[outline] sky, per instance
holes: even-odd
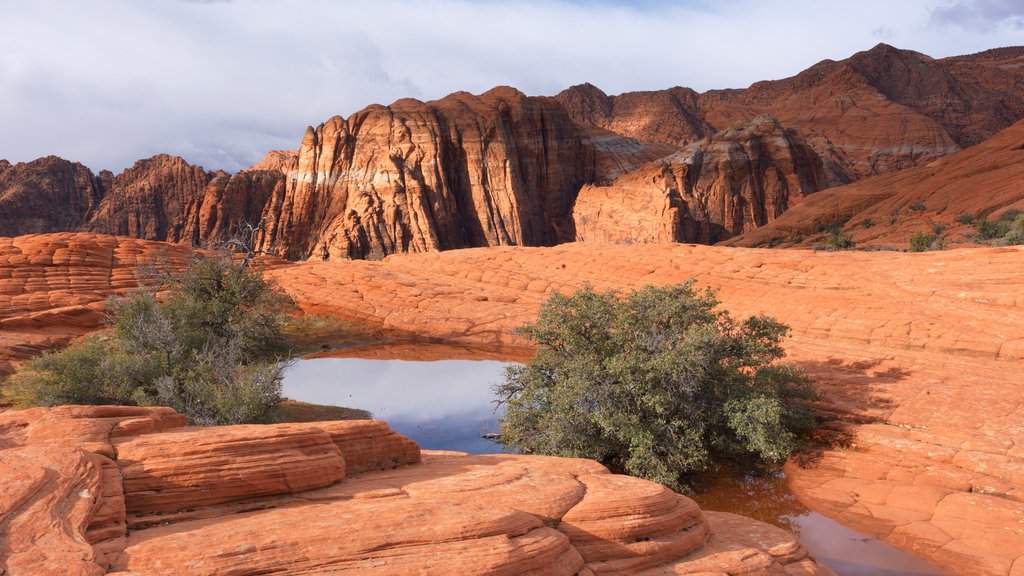
[[[480,93],[498,85],[513,85],[529,95],[552,95],[569,86],[589,81],[610,94],[683,85],[699,90],[745,87],[756,81],[789,77],[823,59],[841,60],[881,42],[939,57],[971,53],[995,47],[1024,44],[1024,0],[467,0],[373,1],[277,0],[0,0],[0,157],[16,163],[51,154],[117,172],[155,153],[171,153],[208,168],[235,171],[257,162],[268,149],[297,149],[306,126],[318,124],[335,115],[347,116],[372,103],[386,104],[407,96],[429,101],[458,90]]]

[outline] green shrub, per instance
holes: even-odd
[[[1018,213],[1010,225],[1007,231],[996,243],[996,245],[1005,246],[1016,245],[1020,245],[1024,244],[1024,213]]]
[[[926,205],[922,202],[919,201],[914,203],[909,206],[909,209],[913,211],[922,211],[926,210]]]
[[[158,302],[151,293],[139,290],[122,299],[110,300],[112,332],[109,336],[88,338],[62,350],[51,352],[23,365],[2,389],[4,399],[19,406],[73,404],[169,405],[184,414],[196,425],[227,424],[265,421],[280,398],[284,348],[281,332],[280,299],[263,280],[261,275],[234,263],[227,255],[193,260],[179,278],[167,278],[164,287],[170,293],[164,302]]]
[[[976,223],[976,218],[974,215],[966,213],[962,213],[957,216],[957,222],[964,225],[972,225]]]
[[[920,231],[914,233],[910,239],[910,252],[918,252],[938,250],[943,250],[946,246],[946,240],[937,234]]]
[[[852,238],[851,234],[840,231],[837,231],[830,234],[828,241],[829,246],[834,250],[846,250],[855,248],[855,243]]]
[[[976,237],[981,240],[997,240],[1001,239],[1011,232],[1013,224],[1017,217],[1024,213],[1013,210],[1008,210],[995,220],[989,220],[986,216],[982,216],[978,221],[976,225]]]
[[[588,286],[570,296],[555,295],[543,305],[536,322],[519,330],[537,346],[537,353],[530,363],[507,368],[505,381],[494,388],[506,410],[500,421],[502,439],[510,447],[524,452],[596,459],[616,472],[625,472],[678,488],[684,475],[705,469],[717,458],[782,462],[795,450],[801,436],[815,425],[807,400],[816,397],[807,380],[795,368],[775,363],[785,355],[780,343],[789,329],[772,318],[757,315],[739,323],[720,309],[713,291],[696,291],[692,282],[671,287],[648,287],[621,297],[614,292],[598,293]]]
[[[862,227],[866,229],[871,228],[875,226],[875,224],[874,220],[870,218],[867,218],[862,221]]]

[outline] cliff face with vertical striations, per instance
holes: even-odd
[[[458,92],[435,102],[401,100],[388,107],[374,105],[345,119],[336,116],[315,129],[308,129],[299,150],[296,170],[289,173],[285,191],[271,199],[266,210],[267,226],[260,248],[294,259],[377,258],[395,252],[420,252],[479,246],[514,245],[547,245],[573,239],[571,210],[578,189],[586,183],[609,178],[672,150],[662,146],[646,146],[614,134],[579,128],[556,101],[546,98],[531,98],[511,88],[497,88],[478,96]]]
[[[607,186],[585,186],[579,194],[573,211],[577,240],[626,243],[683,242],[713,243],[758,227],[772,221],[809,194],[825,188],[828,180],[822,161],[798,131],[784,129],[773,117],[762,115],[689,146],[679,153],[647,164],[617,179]]]
[[[376,105],[308,129],[298,150],[270,152],[260,163],[235,175],[208,171],[172,156],[156,155],[116,176],[52,157],[15,165],[0,161],[0,235],[70,231],[89,231],[197,245],[216,242],[235,234],[238,224],[264,222],[258,248],[292,259],[380,258],[388,254],[503,245],[544,246],[575,239],[715,242],[771,222],[808,192],[928,163],[982,141],[1024,116],[1024,47],[1013,47],[942,60],[882,44],[841,61],[825,60],[791,78],[756,83],[745,89],[698,92],[683,87],[610,96],[590,84],[569,88],[553,98],[528,96],[505,86],[477,96],[459,92],[429,103],[404,98],[389,106]],[[800,145],[774,133],[761,137],[727,136],[731,126],[760,124],[765,113],[803,136]],[[642,165],[675,154],[673,159],[637,170]]]

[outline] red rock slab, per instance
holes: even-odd
[[[630,573],[681,558],[702,547],[708,535],[708,530],[699,506],[688,498],[681,496],[658,484],[622,475],[592,475],[579,478],[587,489],[583,499],[563,516],[557,528],[567,535],[595,574],[614,573]]]
[[[728,575],[751,574],[781,576],[835,576],[834,571],[818,564],[798,542],[785,530],[744,517],[728,513],[707,511],[705,515],[711,534],[705,546],[679,561],[634,573],[640,576],[706,575]]]
[[[168,512],[260,497],[290,494],[334,484],[345,477],[345,461],[328,433],[315,426],[282,425],[278,426],[239,425],[223,427],[190,429],[119,439],[115,445],[124,488],[126,510],[131,516]]]
[[[402,465],[415,464],[420,461],[420,448],[414,441],[394,431],[383,421],[358,420],[307,423],[328,433],[332,442],[339,448],[345,463],[346,475],[356,474],[364,471],[391,468]]]
[[[701,513],[693,502],[645,480],[611,475],[594,461],[534,456],[506,455],[471,456],[427,451],[422,464],[365,473],[332,486],[277,499],[250,501],[249,508],[266,506],[258,511],[224,510],[224,515],[133,531],[113,569],[149,573],[209,574],[350,572],[367,571],[386,574],[557,574],[634,573],[642,566],[664,566],[690,573],[686,566],[707,566],[702,549],[708,536]],[[747,519],[745,540],[736,543],[727,528],[716,536],[729,542],[716,544],[717,564],[732,573],[775,574],[781,569],[814,568],[790,574],[823,574],[797,543],[783,531]]]
[[[99,456],[76,447],[54,443],[0,450],[0,464],[5,486],[0,492],[0,573],[16,576],[40,576],[55,575],[91,576],[105,573],[104,567],[84,534],[91,518],[102,501],[102,474]]]
[[[411,503],[405,499],[344,501],[264,511],[132,533],[122,557],[114,564],[114,571],[153,574],[204,574],[215,575],[265,573],[314,574],[324,573],[361,574],[416,574],[577,575],[584,562],[563,534],[545,526],[536,518],[523,512],[476,503]]]

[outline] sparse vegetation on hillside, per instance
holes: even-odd
[[[110,302],[111,326],[109,333],[93,336],[61,350],[50,352],[22,366],[2,388],[3,399],[16,405],[104,404],[167,405],[187,415],[192,423],[206,425],[265,421],[281,398],[282,359],[285,352],[281,332],[280,299],[264,281],[261,275],[225,255],[194,260],[179,277],[166,277],[163,287],[168,296],[160,301],[151,292],[141,290]]]
[[[815,425],[807,401],[815,396],[807,380],[794,368],[776,363],[785,355],[781,343],[789,328],[770,317],[754,316],[740,323],[718,308],[718,301],[711,290],[697,291],[692,282],[671,287],[648,287],[630,294],[598,293],[588,286],[570,296],[554,295],[542,308],[536,322],[520,330],[537,345],[537,354],[530,363],[508,367],[505,381],[494,389],[506,411],[501,420],[501,438],[511,447],[525,452],[597,459],[616,472],[625,472],[678,488],[686,474],[704,470],[718,458],[783,462],[797,446],[801,436]]]

